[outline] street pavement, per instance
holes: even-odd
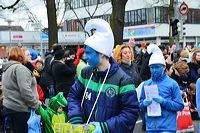
[[[142,126],[142,120],[139,118],[136,123],[133,133],[147,133],[141,130],[143,129],[141,128]],[[197,121],[196,119],[195,121],[193,121],[195,131],[193,132],[196,133],[200,133],[200,130],[198,125],[200,125],[200,120]]]
[[[142,131],[142,121],[140,117],[139,117],[135,125],[135,127],[133,133],[144,133],[146,132]]]

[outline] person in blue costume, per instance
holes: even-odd
[[[170,78],[164,71],[166,65],[165,60],[161,51],[157,45],[155,44],[150,44],[147,48],[147,53],[152,54],[149,61],[150,70],[151,74],[151,78],[148,80],[144,82],[141,92],[140,99],[140,108],[146,111],[145,115],[146,121],[146,129],[147,133],[165,133],[163,132],[172,133],[176,133],[176,125],[177,111],[181,111],[184,107],[183,99],[182,99],[179,86],[178,86],[177,82]],[[147,111],[147,107],[151,105],[153,101],[161,105],[161,115],[153,116],[148,116]],[[144,88],[152,87],[153,86],[157,88],[158,88],[158,96],[152,98],[152,99],[147,97],[145,93],[145,89]]]
[[[93,35],[86,39],[85,43],[85,53],[84,58],[86,62],[88,62],[89,66],[82,69],[81,73],[76,83],[72,87],[69,93],[67,98],[68,104],[68,114],[69,122],[76,124],[91,124],[95,126],[93,133],[120,133],[124,132],[128,133],[132,133],[136,122],[139,115],[139,103],[137,100],[137,96],[134,85],[130,77],[119,67],[117,63],[112,57],[112,52],[114,45],[114,39],[112,31],[109,24],[105,20],[99,19],[92,19],[87,22],[84,30],[88,32],[95,28],[95,31]]]

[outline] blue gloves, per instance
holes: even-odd
[[[160,95],[159,97],[153,98],[154,101],[160,104],[163,104],[164,100],[164,97],[163,99]]]
[[[144,99],[143,104],[146,108],[148,106],[152,103],[152,100],[150,100]]]
[[[102,130],[99,122],[92,122],[88,123],[91,124],[95,126],[95,130],[91,133],[102,133]]]

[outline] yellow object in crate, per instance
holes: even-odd
[[[88,124],[89,125],[83,124],[74,124],[74,125],[70,123],[55,123],[54,129],[54,133],[92,133],[94,131],[95,127],[96,126],[92,125]]]

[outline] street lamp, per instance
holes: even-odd
[[[9,33],[9,46],[11,49],[11,24],[13,21],[14,20],[7,19],[6,22],[8,23]]]

